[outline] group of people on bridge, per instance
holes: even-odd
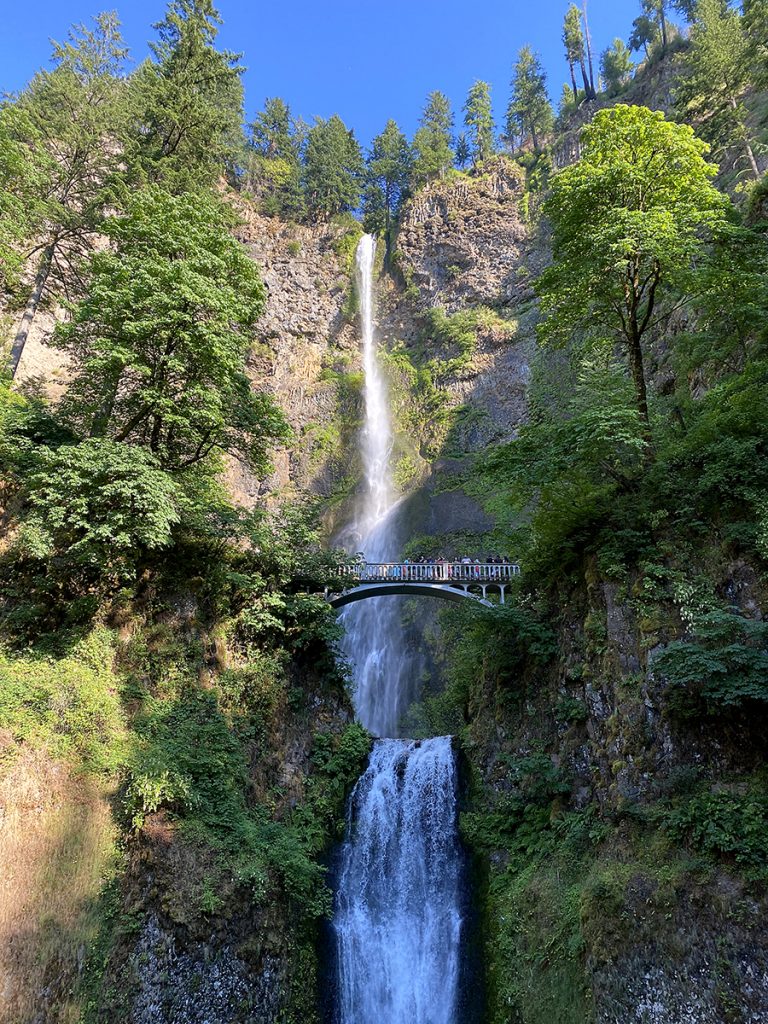
[[[367,562],[362,553],[358,557],[358,563],[354,568],[356,578],[361,581],[372,582],[395,580],[409,582],[482,582],[508,580],[519,574],[519,566],[511,561],[508,557],[488,556],[484,561],[466,556],[459,559],[448,559],[442,556],[434,558],[405,559],[401,562]]]

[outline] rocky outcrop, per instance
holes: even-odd
[[[429,184],[405,206],[396,242],[394,278],[380,280],[379,329],[386,349],[404,354],[412,368],[410,377],[399,375],[397,359],[391,367],[394,404],[400,415],[397,455],[414,463],[418,488],[405,505],[411,535],[432,536],[445,553],[451,553],[451,534],[483,536],[493,524],[461,486],[470,460],[491,445],[513,438],[527,414],[527,387],[536,313],[531,280],[542,263],[544,248],[524,218],[523,172],[507,158],[499,157],[485,166],[482,175],[455,177]],[[419,372],[428,374],[430,393],[412,386]],[[461,323],[463,349],[452,338],[452,325]],[[435,327],[434,312],[441,317],[445,328]]]
[[[357,397],[352,379],[360,365],[351,294],[353,244],[360,230],[348,224],[340,227],[332,224],[298,225],[262,216],[246,205],[239,210],[244,222],[237,232],[259,266],[267,289],[267,303],[248,362],[248,370],[255,387],[266,389],[277,399],[295,433],[289,447],[273,454],[274,472],[267,480],[255,480],[242,465],[231,465],[229,477],[230,488],[239,502],[252,505],[260,496],[298,489],[329,497],[350,472],[346,449],[350,431],[357,421]]]
[[[419,289],[419,305],[444,307],[449,314],[473,304],[512,305],[526,297],[526,282],[522,263],[530,234],[520,214],[525,172],[501,156],[485,166],[481,176],[453,178],[429,184],[410,201],[403,212],[397,239],[397,264],[407,282]]]

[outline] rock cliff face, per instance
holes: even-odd
[[[328,497],[343,487],[353,468],[346,459],[358,418],[360,361],[354,324],[353,283],[354,245],[360,229],[321,224],[309,226],[290,225],[273,218],[263,217],[245,205],[240,211],[245,223],[238,233],[260,267],[268,295],[267,306],[258,328],[258,340],[249,357],[249,371],[255,387],[270,390],[285,412],[296,436],[288,449],[275,453],[273,475],[265,481],[254,480],[241,466],[232,467],[230,482],[237,500],[250,505],[261,495],[297,489]]]
[[[476,779],[476,808],[504,816],[519,797],[536,802],[562,837],[577,820],[589,821],[587,835],[552,840],[546,856],[515,857],[483,848],[490,867],[485,897],[487,956],[495,1024],[503,1024],[510,999],[524,1024],[556,1019],[566,1024],[754,1024],[768,1018],[768,943],[763,924],[768,905],[765,887],[736,864],[700,861],[674,839],[663,823],[665,810],[695,790],[703,801],[743,797],[764,761],[765,716],[741,715],[694,723],[670,713],[663,680],[654,672],[653,657],[659,643],[658,622],[639,619],[628,589],[601,581],[594,565],[588,564],[581,582],[562,595],[552,662],[548,669],[530,667],[500,688],[489,680],[471,695],[465,748]],[[737,605],[760,617],[767,602],[765,588],[747,565],[725,561],[715,569],[719,588],[732,593]],[[547,777],[558,780],[542,799]],[[599,807],[601,826],[589,815]]]
[[[524,177],[522,170],[503,158],[496,158],[479,178],[451,179],[430,184],[408,203],[402,215],[397,238],[397,264],[406,280],[418,289],[417,308],[441,306],[449,313],[474,305],[510,306],[528,297],[524,260],[529,240],[529,232],[521,217]]]
[[[526,393],[535,319],[532,280],[542,260],[542,247],[523,217],[523,176],[519,167],[500,157],[478,177],[461,177],[431,184],[405,206],[396,244],[394,277],[380,279],[379,329],[385,349],[397,356],[390,361],[393,397],[400,428],[398,453],[407,460],[419,485],[404,509],[411,535],[433,536],[450,553],[453,535],[461,534],[470,545],[479,544],[491,525],[475,500],[460,485],[472,458],[492,444],[513,438],[527,411]]]

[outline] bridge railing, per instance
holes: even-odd
[[[491,583],[508,582],[520,574],[520,565],[513,563],[486,563],[454,561],[456,562],[417,563],[403,562],[361,562],[344,567],[342,576],[347,583],[387,582],[394,581],[405,582],[466,583]]]

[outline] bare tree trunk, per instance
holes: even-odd
[[[580,65],[581,73],[584,85],[585,97],[588,100],[594,99],[595,96],[591,86],[583,58],[580,58]]]
[[[743,145],[753,174],[756,180],[759,180],[761,175],[750,143],[745,125],[738,119],[740,130],[741,128]],[[738,112],[738,106],[736,98],[730,95],[729,102],[731,107],[734,112]]]
[[[644,373],[643,357],[641,344],[636,324],[631,324],[630,329],[627,334],[627,343],[630,367],[636,398],[636,402],[641,421],[643,437],[650,445],[651,435],[646,383]]]
[[[588,64],[589,72],[590,98],[594,99],[596,95],[594,83],[594,78],[593,61],[591,47],[591,40],[587,15],[587,0],[583,0],[583,9],[584,31]]]
[[[10,375],[14,378],[35,316],[50,273],[54,249],[54,242],[44,249],[33,288],[14,340],[10,355]]]
[[[662,48],[665,52],[668,44],[667,29],[665,11],[665,0],[659,0],[659,17],[662,41]]]
[[[569,61],[569,68],[573,92],[574,100],[574,105],[578,104],[578,92],[575,78],[574,65],[572,61]]]

